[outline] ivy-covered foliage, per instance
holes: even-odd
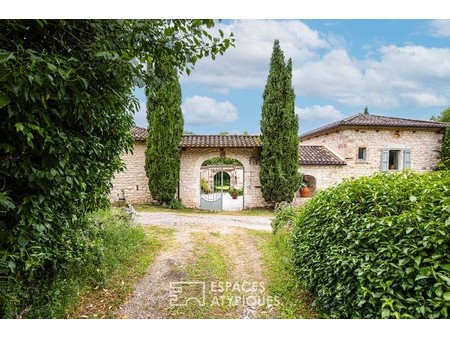
[[[333,318],[449,318],[450,289],[450,174],[447,170],[429,174],[414,174],[410,172],[386,173],[344,182],[336,187],[320,192],[301,209],[295,220],[292,238],[295,268],[298,278],[304,281],[315,298],[314,304],[322,313]]]
[[[299,188],[300,180],[300,175],[298,174],[299,154],[298,123],[298,118],[295,112],[295,96],[292,84],[292,62],[290,58],[286,64],[278,40],[275,40],[271,57],[269,74],[263,95],[261,130],[262,147],[260,161],[260,179],[262,186],[262,193],[266,202],[273,206],[281,202],[289,202],[293,200],[295,191]]]
[[[217,165],[219,166],[223,164],[223,165],[227,165],[242,166],[242,164],[239,160],[232,158],[225,157],[223,158],[219,157],[215,157],[207,160],[202,163],[202,166]]]
[[[442,142],[441,155],[441,159],[439,164],[439,168],[445,170],[450,170],[450,126],[444,129]],[[440,112],[439,116],[432,116],[432,120],[440,122],[445,122],[450,124],[450,107]]]
[[[450,170],[450,127],[448,127],[444,129],[442,143],[441,154],[441,158],[439,166],[441,169]]]
[[[0,161],[0,317],[25,317],[36,299],[44,297],[45,285],[49,285],[61,271],[99,256],[100,247],[92,236],[92,229],[86,220],[87,215],[105,205],[113,174],[123,167],[120,157],[121,153],[132,149],[131,128],[133,124],[132,110],[136,110],[138,101],[133,94],[133,87],[146,84],[151,80],[143,64],[163,57],[180,70],[189,69],[201,57],[223,53],[232,42],[221,33],[221,38],[212,37],[207,31],[215,24],[210,20],[0,20]]]
[[[178,187],[180,163],[180,153],[179,146],[183,132],[184,122],[181,107],[181,87],[177,75],[177,69],[162,58],[148,65],[149,71],[154,79],[146,90],[150,94],[147,98],[147,105],[148,135],[146,144],[145,161],[145,167],[148,180],[149,189],[153,198],[160,203],[166,205],[175,199],[175,195]]]

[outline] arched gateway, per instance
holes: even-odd
[[[260,141],[258,136],[228,135],[189,135],[183,137],[181,144],[180,177],[179,196],[183,204],[188,207],[218,210],[237,210],[245,208],[259,207],[265,204],[262,196],[259,178],[259,165],[257,160],[260,149]],[[223,191],[231,188],[242,191],[242,195],[232,202],[229,193]],[[210,165],[206,161],[214,158],[223,159],[236,159],[236,164],[226,164],[228,161],[214,161],[218,162]],[[223,185],[223,176],[229,178],[229,185]],[[222,180],[219,185],[213,178]],[[214,192],[214,187],[222,187]],[[202,181],[204,186],[202,190]]]

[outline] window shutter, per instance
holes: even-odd
[[[409,169],[411,166],[411,149],[405,149],[403,153],[403,169]]]
[[[381,152],[381,171],[386,171],[388,170],[389,160],[389,150],[387,149],[382,149]]]

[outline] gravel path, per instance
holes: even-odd
[[[198,214],[193,215],[187,214],[137,212],[136,223],[146,226],[160,226],[175,229],[175,243],[164,250],[157,256],[154,262],[148,269],[147,273],[135,289],[133,296],[119,309],[117,316],[123,318],[166,318],[168,305],[170,297],[170,283],[183,281],[186,276],[186,269],[195,259],[193,240],[193,234],[206,234],[211,237],[211,233],[217,233],[226,235],[223,240],[225,249],[224,253],[231,269],[234,281],[249,281],[259,282],[263,281],[261,256],[251,237],[243,228],[259,230],[271,231],[270,223],[271,217],[255,216],[242,216],[211,214],[204,215]],[[256,316],[256,308],[243,307],[240,311],[239,318],[251,318]]]
[[[181,226],[185,227],[186,225],[201,228],[201,226],[208,226],[214,229],[212,231],[230,230],[230,227],[241,227],[256,230],[262,230],[271,231],[271,217],[261,216],[251,216],[212,214],[197,214],[193,215],[189,214],[182,214],[163,212],[158,213],[138,212],[136,218],[137,223],[144,225],[153,225],[166,226],[172,228],[176,228]]]

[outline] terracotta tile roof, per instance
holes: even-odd
[[[228,148],[249,148],[260,147],[261,145],[260,136],[234,135],[186,135],[182,137],[180,144],[181,147],[202,148],[215,148],[219,147]]]
[[[438,129],[446,127],[446,124],[438,122],[422,120],[417,120],[398,118],[368,114],[363,114],[361,113],[327,125],[321,127],[308,132],[301,135],[300,138],[307,138],[325,133],[337,129],[344,127],[401,127],[406,128],[433,128]]]
[[[147,129],[145,128],[135,126],[132,131],[132,134],[136,142],[137,141],[146,141],[147,135]]]
[[[300,147],[300,165],[346,165],[346,163],[338,157],[332,152],[324,146],[302,145]]]
[[[259,136],[235,135],[184,135],[180,143],[180,147],[197,148],[257,148],[261,147],[261,141]],[[345,165],[345,162],[340,159],[332,152],[323,146],[306,146],[300,145],[300,165]],[[147,129],[139,127],[134,127],[132,132],[136,141],[145,141],[147,136]]]

